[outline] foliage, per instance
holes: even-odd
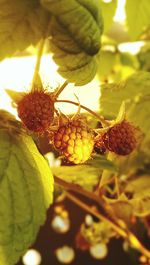
[[[114,0],[107,3],[108,2],[102,2],[104,1],[100,0],[100,5],[101,7],[104,20],[104,26],[105,24],[104,31],[104,32],[108,32],[108,31],[110,28],[113,22],[113,18],[115,14],[117,6],[117,0]]]
[[[33,243],[40,227],[45,221],[47,209],[52,202],[53,180],[51,172],[44,158],[39,153],[31,137],[27,136],[24,132],[20,130],[19,125],[15,118],[8,113],[1,110],[0,115],[1,120],[0,139],[0,198],[1,202],[0,217],[0,263],[7,265],[15,264],[28,247]]]
[[[116,171],[115,165],[114,167],[113,163],[112,163],[102,156],[96,156],[93,160],[86,162],[88,163],[84,165],[74,166],[70,166],[72,167],[66,166],[56,167],[52,168],[52,170],[53,174],[66,181],[70,183],[73,183],[79,185],[85,189],[90,190],[88,191],[93,191],[94,189],[98,184],[101,173],[102,175],[102,170],[105,169],[116,172],[114,171]]]
[[[36,45],[39,41],[44,35],[49,19],[50,15],[42,8],[37,0],[33,0],[21,1],[16,0],[12,2],[11,0],[4,0],[6,1],[1,0],[0,3],[0,60],[1,60],[12,55],[19,50],[23,50],[27,47],[32,44]]]
[[[134,40],[138,38],[145,28],[146,29],[150,24],[149,20],[150,10],[149,1],[147,0],[138,1],[138,2],[135,0],[127,0],[126,2],[126,6],[127,22],[129,29],[129,33],[132,40]]]
[[[65,194],[68,198],[93,215],[97,219],[93,223],[93,227],[82,223],[79,239],[84,238],[88,246],[101,242],[107,244],[111,238],[118,235],[123,237],[129,245],[150,259],[150,253],[138,239],[138,221],[150,216],[150,198],[149,194],[150,184],[150,137],[149,133],[150,127],[150,97],[149,32],[150,24],[149,20],[150,4],[148,0],[137,1],[133,0],[126,0],[125,10],[126,14],[126,28],[121,25],[121,35],[117,30],[113,21],[117,6],[117,0],[107,3],[102,0],[13,0],[0,0],[0,60],[23,53],[32,45],[37,49],[37,61],[31,87],[28,93],[38,92],[40,96],[46,91],[54,107],[54,117],[49,127],[38,133],[27,129],[23,121],[18,121],[8,112],[0,109],[0,198],[1,202],[0,217],[0,265],[14,265],[20,257],[35,240],[40,227],[45,222],[47,210],[53,199],[53,172],[56,186],[62,187],[56,197],[60,195],[62,190],[68,190]],[[71,101],[63,101],[78,106],[78,112],[72,117],[61,114],[55,103],[61,103],[58,97],[68,83],[73,83],[77,86],[83,86],[93,80],[96,74],[100,84],[100,108],[98,114],[86,107]],[[135,129],[137,144],[133,152],[127,155],[118,155],[107,146],[103,139],[111,128],[125,120]],[[48,53],[53,55],[53,60],[57,65],[59,74],[67,80],[52,93],[45,89],[39,73],[40,62],[45,46]],[[59,167],[52,167],[52,173],[49,165],[36,146],[44,137],[51,144],[48,151],[54,151],[54,135],[57,130],[57,144],[60,148],[60,155],[64,153],[65,161],[60,157],[64,164]],[[92,140],[92,151],[90,159],[81,165],[73,165],[68,156],[73,154],[78,155],[77,151],[82,141],[86,150],[88,146],[88,132]],[[145,40],[143,46],[136,55],[122,49],[122,47],[112,29],[112,24],[123,43],[135,40]],[[30,101],[31,111],[39,114],[40,118],[46,117],[46,108],[41,99],[40,104]],[[17,92],[6,89],[16,107],[28,92]],[[89,112],[83,115],[79,114],[81,108]],[[72,130],[66,124],[71,124],[76,123]],[[114,136],[113,143],[115,143],[117,135]],[[82,120],[82,127],[77,123]],[[62,130],[65,125],[66,135]],[[91,205],[87,202],[90,197]],[[37,119],[38,124],[41,119]],[[33,123],[32,119],[28,122]]]

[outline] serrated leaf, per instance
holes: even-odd
[[[53,54],[53,58],[56,63],[59,66],[58,71],[62,76],[68,80],[68,82],[72,82],[76,85],[84,85],[89,82],[93,79],[96,73],[97,69],[97,63],[94,55],[97,54],[100,48],[100,39],[102,32],[103,27],[101,13],[96,1],[74,0],[53,1],[41,0],[42,4],[54,15],[51,21],[51,30],[50,49]]]
[[[150,176],[144,175],[142,176],[140,176],[135,179],[131,180],[129,180],[127,185],[125,189],[125,193],[130,195],[133,198],[129,200],[129,201],[133,208],[134,214],[137,216],[143,217],[149,215],[150,213]]]
[[[96,20],[93,14],[93,8],[94,10],[94,7],[97,12],[98,16],[101,16],[100,11],[97,4],[97,10],[95,6],[96,2],[92,1],[91,1],[90,5],[88,0],[87,2],[88,7],[87,5],[86,7],[86,2],[84,0],[82,5],[82,0],[78,1],[74,0],[59,0],[55,1],[41,0],[41,2],[56,18],[56,19],[62,27],[66,29],[66,30],[69,34],[83,51],[90,55],[94,55],[95,54],[99,51],[100,47],[100,40],[99,42],[102,32],[103,27],[102,18],[101,21],[101,28],[99,24],[98,26],[97,20],[97,16],[96,15]],[[91,10],[92,7],[92,12]]]
[[[124,102],[125,100],[126,108],[127,109],[131,106],[134,101],[138,102],[138,98],[140,98],[142,94],[143,95],[147,95],[149,93],[150,79],[150,73],[142,71],[136,73],[131,76],[126,80],[119,83],[107,84],[106,84],[101,87],[100,108],[100,112],[106,117],[110,117],[108,118],[113,119],[117,116],[119,109],[120,106],[123,100]]]
[[[126,3],[126,7],[127,23],[129,31],[130,36],[132,40],[134,40],[138,38],[145,28],[147,28],[150,24],[149,18],[150,16],[150,9],[149,0],[143,0],[139,1],[135,0],[127,0]]]
[[[100,3],[100,5],[101,7],[104,20],[104,32],[108,32],[108,31],[110,28],[113,22],[113,18],[115,14],[117,6],[117,0],[115,0],[108,2],[108,3],[101,0]]]
[[[14,54],[16,51],[25,49],[27,47],[31,44],[36,44],[42,37],[48,24],[50,15],[47,11],[43,9],[38,0],[28,0],[24,1],[14,0],[13,1],[9,0],[0,0],[0,60],[1,60]]]
[[[14,130],[10,130],[1,124],[0,133],[0,199],[1,203],[0,212],[0,265],[14,265],[20,257],[34,241],[41,225],[45,222],[46,216],[46,211],[52,201],[53,185],[53,178],[49,167],[46,161],[38,151],[31,137],[27,136],[21,131],[17,135]],[[4,112],[1,114],[6,117]],[[10,119],[11,122],[12,115]]]
[[[106,158],[99,155],[97,155],[92,159],[94,160],[89,160],[86,165],[73,166],[69,166],[53,167],[52,170],[53,174],[59,177],[68,182],[69,182],[80,185],[82,187],[87,190],[92,191],[97,184],[98,184],[99,180],[101,174],[103,169],[106,169],[110,171],[116,171],[116,167],[109,161]]]
[[[59,65],[58,72],[65,78],[70,82],[76,83],[74,84],[77,85],[84,85],[89,82],[93,79],[96,73],[97,69],[97,64],[95,58],[88,55],[84,52],[80,51],[78,47],[72,40],[69,36],[66,35],[66,40],[62,41],[61,45],[60,44],[60,40],[56,45],[56,42],[53,38],[50,42],[50,47],[51,51],[54,55],[53,58],[55,62]],[[55,40],[57,35],[54,33],[51,34],[55,36]],[[54,32],[55,30],[55,26],[51,28],[53,28]],[[58,44],[60,47],[62,44],[62,48],[58,47]],[[71,51],[68,50],[67,52],[68,46],[70,50]],[[64,36],[63,34],[63,39],[64,39],[65,34]]]

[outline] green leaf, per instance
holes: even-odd
[[[31,44],[36,44],[42,37],[44,33],[48,23],[49,19],[49,13],[41,7],[38,0],[28,0],[24,1],[14,0],[13,1],[9,0],[0,0],[0,56],[0,60],[1,60],[14,54],[16,51],[25,49],[27,47]]]
[[[20,92],[8,89],[5,89],[6,92],[9,96],[13,102],[17,104],[18,102],[22,100],[22,98],[27,94],[24,92]]]
[[[86,164],[91,166],[92,167],[101,169],[101,170],[105,169],[112,172],[116,172],[117,170],[117,169],[113,163],[114,162],[109,161],[111,160],[106,159],[106,157],[105,156],[96,154],[97,155],[94,155],[92,159],[88,160]]]
[[[96,54],[99,51],[100,47],[100,38],[102,33],[103,27],[102,19],[100,21],[99,17],[100,15],[101,17],[100,11],[96,5],[96,1],[87,1],[83,0],[83,4],[81,0],[59,0],[55,1],[41,0],[41,2],[56,18],[56,19],[61,26],[66,29],[66,30],[69,34],[82,50],[86,52],[87,54],[92,55]],[[100,25],[97,20],[97,18],[101,23]],[[95,12],[92,11],[95,10]]]
[[[101,50],[101,51],[97,59],[98,61],[98,70],[97,72],[98,76],[100,79],[103,78],[105,79],[106,78],[113,72],[114,67],[117,63],[118,59],[118,54],[115,52],[114,52],[107,50]]]
[[[89,166],[83,165],[79,166],[69,166],[53,167],[52,170],[53,174],[66,181],[70,183],[73,183],[79,185],[85,189],[92,191],[94,187],[98,184],[98,182],[101,172],[98,168],[94,168]]]
[[[139,67],[139,65],[138,60],[135,55],[133,55],[128,52],[121,52],[119,53],[120,59],[120,63],[124,66],[132,67],[133,68],[138,69]]]
[[[100,108],[100,112],[106,117],[113,119],[118,115],[118,111],[123,100],[124,102],[125,100],[126,106],[127,111],[131,106],[133,102],[139,102],[138,99],[141,98],[141,95],[145,95],[149,94],[150,78],[150,73],[142,71],[135,74],[134,74],[128,78],[128,79],[117,84],[117,83],[110,84],[106,84],[101,87]]]
[[[59,177],[68,182],[80,185],[82,187],[87,190],[92,191],[97,184],[98,184],[99,180],[101,174],[103,169],[107,169],[111,171],[116,171],[116,169],[112,163],[105,158],[99,155],[97,155],[92,159],[94,160],[89,160],[86,165],[70,166],[53,167],[52,170],[53,174]]]
[[[53,54],[53,58],[56,63],[59,66],[58,71],[62,76],[68,80],[68,82],[72,82],[76,85],[84,85],[91,81],[94,77],[96,73],[97,68],[96,55],[99,51],[100,47],[100,38],[102,33],[103,25],[100,9],[95,1],[87,1],[83,0],[77,1],[73,0],[53,1],[41,0],[42,4],[54,15],[51,21],[51,30],[50,49]]]
[[[137,216],[143,217],[149,215],[150,213],[150,176],[148,175],[142,175],[144,176],[140,176],[135,179],[131,180],[129,180],[127,185],[125,189],[125,193],[131,197],[133,198],[129,200],[129,201],[133,208],[134,214]]]
[[[127,0],[126,3],[126,7],[127,23],[129,31],[130,36],[132,40],[134,40],[138,38],[145,28],[146,29],[150,24],[150,19],[149,21],[150,13],[150,9],[149,0],[139,0],[141,1],[133,0]]]
[[[0,116],[2,116],[4,120],[10,121],[10,130],[1,124],[0,133],[0,199],[1,203],[0,212],[0,265],[11,265],[16,264],[20,257],[34,241],[39,230],[40,226],[44,224],[46,217],[46,211],[52,201],[53,185],[53,178],[49,167],[46,161],[37,149],[31,137],[27,136],[20,130],[17,134],[15,130],[12,126],[12,116],[4,112],[0,112]]]
[[[101,7],[104,20],[104,32],[108,32],[108,31],[110,28],[113,22],[113,18],[115,14],[117,6],[117,0],[115,0],[108,2],[108,3],[101,0],[100,3],[100,5]]]
[[[145,42],[145,45],[141,47],[141,48],[138,54],[137,55],[137,59],[139,60],[140,68],[141,70],[148,71],[149,73],[150,69],[150,44],[149,42]]]

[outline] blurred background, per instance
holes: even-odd
[[[62,264],[81,265],[99,265],[97,264],[109,265],[116,264],[114,265],[146,264],[144,258],[140,257],[136,252],[129,249],[121,239],[114,239],[106,243],[99,243],[89,247],[80,234],[80,228],[83,223],[87,228],[92,226],[98,220],[93,220],[92,216],[83,211],[77,206],[65,198],[61,198],[50,208],[47,214],[47,220],[45,225],[41,228],[35,243],[25,254],[17,265],[58,265]],[[106,22],[106,30],[102,40],[102,47],[99,60],[99,67],[96,78],[92,82],[85,86],[80,88],[69,84],[61,94],[60,99],[76,100],[75,94],[79,98],[80,103],[95,111],[99,111],[100,84],[106,83],[119,82],[138,70],[150,70],[149,56],[150,52],[149,36],[149,26],[145,28],[137,39],[133,41],[129,33],[126,18],[125,6],[126,0],[103,0],[102,8],[106,8],[106,13],[104,17],[104,22]],[[0,103],[0,108],[5,109],[16,115],[16,110],[12,106],[9,98],[4,89],[9,89],[17,91],[29,91],[36,61],[36,48],[30,47],[22,53],[16,53],[15,57],[9,58],[0,62],[0,88],[2,92]],[[45,87],[51,92],[65,81],[57,72],[57,66],[52,59],[52,54],[44,54],[41,62],[40,73]],[[68,114],[76,112],[77,107],[71,105],[59,103],[58,108],[64,113]],[[45,140],[40,146],[43,153],[50,152],[51,148]],[[61,161],[55,159],[53,153],[49,154],[50,163],[59,166]],[[145,237],[145,245],[150,243]],[[107,10],[111,12],[110,17]]]

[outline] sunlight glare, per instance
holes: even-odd
[[[41,261],[42,259],[40,254],[37,250],[33,249],[29,249],[31,250],[28,250],[25,254],[22,259],[24,265],[40,265],[41,263]]]
[[[36,56],[30,56],[26,57],[17,57],[6,59],[0,63],[0,89],[1,93],[0,108],[10,111],[12,114],[16,115],[16,111],[11,105],[11,101],[9,97],[4,90],[9,89],[17,91],[29,91],[31,86],[32,78],[36,61]],[[76,101],[75,93],[80,100],[81,104],[85,105],[94,110],[98,110],[99,106],[99,81],[94,79],[94,80],[85,86],[81,87],[76,87],[72,84],[69,84],[62,93],[58,99],[66,99]],[[49,91],[53,91],[57,87],[63,84],[64,80],[57,72],[57,65],[53,61],[50,55],[43,55],[41,62],[40,72],[45,89],[46,87]],[[77,111],[77,107],[73,105],[69,104],[64,104],[60,103],[56,105],[60,110],[67,114],[69,113],[73,113]],[[86,91],[86,97],[84,96]]]
[[[117,22],[123,23],[125,21],[126,17],[125,8],[125,4],[126,0],[118,0],[118,4],[117,8],[116,13],[113,19],[116,23]]]

